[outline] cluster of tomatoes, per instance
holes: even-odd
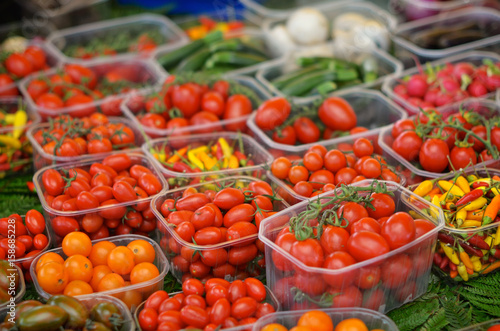
[[[164,291],[157,291],[146,300],[143,308],[138,315],[139,325],[143,331],[197,329],[208,331],[212,331],[246,325],[250,325],[248,329],[261,317],[275,312],[275,307],[266,301],[267,295],[265,286],[258,280],[254,278],[247,278],[243,281],[237,280],[230,283],[224,279],[216,278],[210,278],[203,284],[199,279],[189,279],[183,282],[182,287],[183,292],[178,293],[171,297]]]
[[[160,212],[165,218],[167,224],[176,226],[171,230],[176,234],[162,239],[161,247],[168,247],[167,252],[174,255],[171,261],[175,268],[172,272],[181,274],[184,278],[195,277],[201,279],[213,277],[234,277],[243,278],[250,275],[259,276],[265,265],[263,244],[257,239],[258,229],[263,219],[275,213],[274,192],[270,185],[263,181],[251,181],[248,185],[242,184],[239,188],[233,187],[216,188],[218,192],[212,189],[206,189],[203,193],[199,192],[193,187],[186,189],[178,199],[171,198],[164,200],[160,207]],[[223,244],[231,241],[235,243],[222,245],[216,248],[206,248],[202,246]],[[161,226],[160,231],[166,232]]]
[[[357,126],[357,117],[355,112],[347,101],[338,97],[330,97],[324,100],[318,109],[312,111],[304,109],[293,114],[291,113],[292,107],[290,103],[283,97],[276,97],[261,104],[256,113],[255,120],[257,127],[269,134],[275,142],[287,145],[306,144],[334,138],[344,133],[355,134],[366,131],[366,128]]]
[[[409,77],[409,79],[395,86],[393,90],[395,94],[407,101],[410,105],[421,108],[432,107],[438,107],[460,101],[470,97],[481,97],[500,88],[500,62],[495,63],[489,62],[479,66],[466,62],[462,62],[454,64],[447,63],[444,67],[432,72],[416,74]]]
[[[77,117],[87,116],[97,111],[97,107],[94,103],[99,100],[111,95],[129,92],[133,89],[142,86],[137,68],[130,65],[125,65],[110,69],[104,73],[79,64],[66,64],[59,73],[48,75],[41,75],[30,80],[26,87],[27,92],[36,105],[44,109],[54,111],[69,107],[75,108],[71,113],[72,116]],[[119,100],[111,100],[101,106],[101,111],[108,115],[121,115]]]
[[[61,294],[72,296],[82,295],[119,289],[129,285],[134,285],[150,281],[159,276],[160,272],[155,264],[156,255],[154,247],[147,240],[135,240],[125,245],[118,245],[110,241],[100,241],[93,244],[88,236],[81,232],[72,232],[63,239],[62,249],[66,258],[55,252],[48,252],[42,255],[36,262],[35,268],[36,280],[41,289],[52,295]],[[130,291],[125,290],[115,294],[129,306],[141,304],[142,292],[132,293],[125,293]],[[132,300],[139,296],[139,300]]]
[[[128,234],[132,233],[146,235],[156,229],[156,219],[150,207],[150,197],[158,193],[163,189],[163,185],[159,178],[147,167],[136,163],[138,162],[133,155],[121,154],[114,154],[105,158],[100,162],[94,162],[90,166],[58,170],[51,168],[44,171],[41,177],[41,186],[43,190],[46,205],[56,211],[68,212],[83,211],[77,215],[70,212],[71,216],[57,216],[64,213],[51,214],[51,225],[56,235],[62,238],[72,231],[85,231],[93,240],[109,237],[112,231],[115,235]]]
[[[448,168],[451,171],[471,166],[484,161],[498,159],[498,150],[500,150],[500,128],[497,124],[498,116],[487,119],[475,111],[461,111],[446,117],[431,108],[423,111],[413,119],[403,119],[395,123],[391,132],[393,140],[392,149],[403,158],[408,161],[417,162],[424,170],[439,173],[444,171]],[[485,125],[488,121],[491,125]]]
[[[369,321],[372,323],[365,323],[361,318],[346,318],[341,321],[335,326],[333,320],[326,312],[318,310],[311,310],[301,315],[298,320],[295,327],[294,327],[289,330],[294,331],[338,331],[382,331],[382,329],[369,329],[367,325],[374,324],[374,321]],[[278,323],[270,323],[261,328],[260,331],[289,331],[286,327]],[[333,314],[336,318],[337,315]]]
[[[385,160],[379,155],[373,155],[374,148],[370,140],[363,138],[357,138],[352,145],[342,145],[337,149],[327,150],[323,145],[315,145],[311,147],[300,161],[291,161],[286,157],[280,157],[274,160],[271,166],[271,172],[277,178],[285,181],[286,185],[299,195],[305,197],[311,197],[334,189],[342,184],[346,185],[370,178],[376,178],[400,183],[401,178],[387,165]]]
[[[25,270],[29,270],[32,261],[42,251],[46,249],[50,243],[48,239],[45,219],[39,211],[32,209],[27,212],[24,221],[21,216],[17,214],[13,214],[7,217],[0,219],[0,249],[0,259],[5,259],[9,256],[14,255],[15,259],[19,261],[19,266]],[[8,251],[14,248],[13,254]],[[12,230],[14,230],[14,239],[12,237]],[[12,238],[14,241],[12,247]]]
[[[79,118],[74,118],[68,115],[60,115],[49,121],[50,125],[46,129],[41,129],[33,133],[33,137],[35,140],[47,154],[66,157],[73,157],[88,154],[110,153],[114,150],[119,150],[135,148],[135,135],[133,129],[125,123],[115,123],[107,116],[101,113],[93,113],[87,117]]]
[[[149,96],[144,100],[140,100],[140,97],[133,97],[128,105],[130,110],[136,114],[138,120],[143,126],[154,129],[169,130],[191,126],[206,126],[210,124],[210,128],[198,129],[191,133],[206,133],[222,131],[244,131],[246,127],[244,117],[250,115],[253,109],[252,100],[244,94],[237,94],[231,93],[231,81],[219,80],[209,85],[190,82],[179,84],[171,81],[176,78],[171,75],[160,92]],[[242,120],[223,125],[218,122],[222,120],[232,120],[242,118]]]
[[[0,87],[6,87],[10,85],[12,87],[1,91],[0,96],[11,96],[18,95],[17,87],[12,84],[16,81],[38,71],[44,70],[49,68],[46,55],[44,51],[41,47],[34,45],[30,45],[22,52],[16,52],[8,55],[0,66]]]
[[[323,307],[362,307],[377,310],[386,303],[386,299],[390,297],[396,298],[400,302],[404,302],[409,295],[416,295],[418,277],[428,273],[432,264],[431,243],[427,241],[417,244],[413,248],[379,262],[353,268],[356,264],[376,258],[409,244],[426,233],[436,228],[433,223],[424,219],[415,219],[406,212],[396,212],[395,200],[386,190],[379,191],[370,187],[344,187],[347,193],[322,199],[318,206],[309,206],[278,233],[274,240],[276,247],[272,253],[272,263],[276,277],[272,282],[271,289],[286,307],[294,310],[302,308],[300,301],[307,307],[315,307],[317,303]],[[325,293],[329,293],[323,302],[316,301]],[[322,272],[314,272],[306,269],[311,268],[321,268]],[[296,299],[309,297],[314,303]],[[285,251],[293,257],[294,263],[289,257],[284,255]]]

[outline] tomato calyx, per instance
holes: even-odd
[[[64,189],[66,189],[70,187],[72,182],[76,180],[77,178],[78,177],[76,172],[75,172],[74,176],[68,177],[70,175],[69,171],[65,169],[61,169],[62,173],[63,171],[64,176],[62,176],[62,178],[66,183]]]
[[[326,292],[321,295],[317,300],[312,298],[311,296],[296,287],[292,287],[290,290],[293,297],[293,301],[299,303],[303,303],[301,302],[307,301],[316,305],[322,308],[331,308],[333,304],[333,299],[337,296],[341,295],[343,292],[334,293],[334,294]]]

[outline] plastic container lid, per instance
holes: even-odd
[[[407,117],[407,113],[381,93],[376,91],[360,89],[355,89],[345,92],[340,92],[335,96],[343,98],[349,103],[354,110],[357,116],[358,126],[364,126],[368,128],[368,131],[355,134],[348,137],[352,139],[376,135],[385,127],[399,120]],[[294,146],[278,143],[272,140],[267,133],[263,131],[256,125],[255,120],[256,113],[254,112],[247,121],[248,126],[255,136],[256,140],[264,143],[266,147],[298,154],[306,151],[312,146],[318,144],[325,146],[335,144],[342,141],[345,137],[323,140],[314,143],[304,144]],[[298,106],[310,106],[310,103],[302,103]]]
[[[41,123],[33,126],[27,131],[27,136],[33,147],[34,151],[33,162],[35,170],[36,171],[46,166],[51,165],[69,163],[78,162],[90,159],[100,158],[112,154],[134,152],[140,152],[140,147],[146,140],[141,131],[139,131],[134,122],[126,118],[114,117],[109,117],[109,123],[116,124],[120,123],[125,125],[133,131],[135,139],[135,146],[136,147],[122,150],[116,150],[110,153],[86,154],[74,157],[69,157],[53,155],[47,153],[34,137],[36,133],[42,130],[46,130],[50,128],[50,123]]]
[[[336,325],[342,321],[349,318],[356,318],[362,320],[370,330],[377,329],[388,331],[399,331],[399,330],[395,323],[387,316],[376,311],[358,307],[354,308],[344,308],[318,309],[323,312],[324,312],[330,316],[334,325]],[[296,311],[286,311],[270,314],[260,318],[254,324],[252,331],[261,331],[261,329],[267,325],[274,323],[278,323],[290,329],[296,326],[298,321],[301,316],[311,310],[300,310]]]
[[[354,47],[347,47],[341,50],[335,48],[333,44],[328,44],[327,48],[330,48],[333,54],[332,58],[340,58],[360,64],[364,59],[371,58],[375,60],[378,69],[377,71],[378,77],[375,81],[360,84],[349,87],[341,88],[329,94],[329,96],[335,95],[339,95],[362,88],[365,89],[373,88],[382,84],[386,78],[395,75],[399,76],[403,70],[403,65],[397,60],[385,52],[378,49],[373,49],[369,51],[360,50]],[[257,71],[256,76],[257,80],[270,91],[273,95],[287,97],[295,103],[308,103],[323,98],[319,95],[299,97],[285,95],[282,91],[273,85],[271,81],[283,74],[292,72],[301,68],[295,64],[296,58],[300,57],[300,52],[293,51],[283,57],[265,64]]]
[[[66,46],[84,46],[92,40],[99,38],[113,36],[119,33],[128,32],[134,32],[138,33],[145,29],[151,30],[153,29],[159,32],[164,40],[162,45],[167,45],[173,47],[187,43],[189,39],[183,31],[173,22],[165,16],[154,14],[141,14],[137,15],[103,21],[96,23],[87,24],[56,31],[50,34],[47,39],[47,45],[57,53],[63,61],[69,61],[74,60],[85,61],[85,59],[76,58],[65,55],[63,51]],[[140,55],[136,53],[126,52],[112,56],[114,59],[131,57]],[[110,56],[98,56],[101,58]]]
[[[426,178],[438,178],[447,175],[452,175],[454,172],[444,172],[440,173],[432,172],[417,168],[414,164],[408,161],[398,154],[392,147],[392,143],[394,140],[391,133],[393,126],[389,126],[381,130],[378,143],[381,148],[414,174]],[[441,112],[446,118],[451,115],[458,112],[459,108],[468,109],[472,109],[485,115],[489,114],[493,114],[496,116],[500,116],[500,105],[497,105],[493,100],[475,99],[469,99],[459,104],[450,105],[441,109]],[[491,160],[478,163],[472,168],[496,167],[500,165],[500,160]]]
[[[230,119],[226,120],[222,120],[213,124],[197,125],[191,125],[183,128],[167,129],[160,129],[144,126],[138,120],[135,113],[128,107],[129,103],[133,102],[134,95],[131,95],[121,103],[121,109],[124,115],[132,120],[149,136],[153,138],[163,137],[167,137],[171,135],[175,132],[176,135],[188,135],[192,133],[200,133],[208,131],[210,132],[217,128],[218,130],[222,126],[224,130],[229,131],[227,127],[231,125],[244,125],[249,117],[249,115],[246,115],[239,118]],[[262,101],[271,98],[271,94],[259,84],[253,78],[245,76],[225,76],[220,79],[227,79],[228,81],[232,81],[253,91],[260,100],[260,102],[253,105],[255,110]],[[161,87],[157,87],[152,91],[145,91],[139,95],[145,96],[157,93],[161,91]]]
[[[144,240],[150,243],[155,248],[155,260],[153,263],[158,269],[160,273],[157,277],[145,282],[125,286],[117,289],[109,290],[81,296],[76,296],[76,298],[93,298],[101,294],[117,296],[126,292],[136,290],[152,293],[157,290],[163,288],[163,281],[169,270],[169,264],[159,245],[153,240],[147,237],[139,235],[128,234],[91,241],[93,245],[102,241],[109,241],[113,243],[117,246],[125,246],[135,240]],[[39,285],[35,268],[38,261],[43,255],[39,255],[32,263],[30,269],[30,273],[37,292],[41,297],[47,300],[51,295],[42,289]],[[62,248],[56,248],[45,252],[48,253],[56,253],[66,259],[67,257],[63,252]]]
[[[349,286],[357,286],[348,275],[355,275],[367,268],[379,265],[394,258],[401,258],[410,259],[406,254],[411,253],[412,259],[420,256],[423,260],[420,268],[411,267],[411,272],[404,277],[400,275],[394,276],[394,283],[379,287],[386,300],[374,303],[371,308],[382,312],[387,312],[415,299],[426,292],[428,286],[433,254],[438,232],[443,229],[445,222],[443,212],[428,201],[414,194],[405,188],[392,182],[366,180],[350,185],[350,187],[369,187],[375,182],[386,185],[388,191],[394,193],[395,211],[408,211],[415,214],[414,218],[424,218],[434,223],[435,228],[403,246],[371,259],[356,263],[345,268],[334,270],[308,266],[275,243],[275,239],[280,231],[288,226],[291,218],[308,209],[310,201],[303,201],[265,219],[261,224],[259,231],[259,239],[266,245],[266,276],[267,284],[274,293],[280,293],[280,299],[284,310],[300,309],[295,299],[300,297],[299,293],[293,294],[292,287],[319,286],[316,282],[323,281],[327,276],[330,282],[337,277],[342,277],[337,287],[341,291]],[[306,280],[312,284],[297,284],[295,278],[291,272],[294,270]],[[325,199],[339,193],[339,188],[320,198]],[[283,270],[277,269],[275,259],[280,260]],[[405,287],[406,283],[413,283],[414,289]],[[318,297],[325,292],[327,287],[324,285]],[[404,278],[405,282],[401,283]]]
[[[188,178],[216,176],[227,176],[259,170],[269,165],[273,158],[267,151],[252,138],[245,134],[226,132],[201,134],[186,136],[175,136],[167,138],[161,138],[148,141],[142,146],[144,152],[153,162],[167,178],[174,177],[184,177]],[[206,171],[195,173],[189,173],[175,172],[164,167],[162,163],[153,156],[150,149],[155,148],[161,149],[168,148],[173,151],[186,146],[190,146],[190,148],[194,148],[205,145],[215,145],[219,138],[223,138],[227,141],[229,145],[237,147],[240,139],[245,153],[249,160],[254,161],[255,165],[251,166],[242,167],[234,169],[227,169],[212,171]]]
[[[146,84],[145,87],[126,93],[115,94],[91,103],[81,104],[69,107],[65,107],[55,110],[39,107],[28,93],[27,89],[29,84],[32,80],[40,78],[40,74],[33,74],[23,79],[20,83],[19,88],[26,100],[28,105],[43,117],[54,117],[66,114],[71,115],[76,112],[84,110],[91,107],[96,107],[96,109],[109,102],[113,102],[119,99],[124,98],[127,94],[150,90],[165,78],[158,66],[154,61],[141,59],[101,59],[97,58],[90,61],[85,62],[84,66],[95,71],[98,78],[99,79],[110,71],[117,68],[133,70],[136,77],[136,83],[140,82]],[[57,67],[43,72],[43,76],[47,77],[58,73],[59,70],[63,69],[64,63]]]
[[[469,50],[478,49],[489,46],[498,46],[500,39],[500,34],[491,36],[483,39],[443,49],[426,49],[416,45],[403,37],[405,35],[409,35],[422,31],[429,30],[433,27],[440,27],[469,20],[480,23],[493,22],[497,27],[500,22],[500,12],[489,8],[473,7],[450,12],[445,12],[439,15],[434,16],[399,25],[394,33],[393,40],[396,47],[399,47],[422,58],[431,60],[446,57],[453,55],[462,53]],[[398,55],[396,50],[396,56]]]
[[[400,105],[412,115],[419,113],[419,108],[411,104],[394,92],[394,87],[399,84],[405,77],[420,73],[418,67],[412,68],[402,72],[398,75],[390,76],[385,80],[382,87],[382,91],[391,99]],[[487,52],[471,51],[461,54],[452,56],[431,62],[425,65],[434,68],[440,67],[448,63],[454,64],[462,62],[469,62],[477,66],[482,65],[485,58],[494,62],[500,62],[500,55],[492,52]],[[459,101],[454,103],[436,108],[439,112],[451,105],[459,104],[464,101]],[[485,98],[489,98],[493,96],[493,92],[483,96]]]

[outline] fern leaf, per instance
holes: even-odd
[[[459,298],[450,296],[451,297],[443,297],[440,301],[445,311],[445,315],[448,322],[454,329],[460,329],[471,325],[472,319],[472,308],[468,302],[460,302]]]
[[[428,319],[426,323],[422,326],[421,330],[437,331],[442,329],[448,325],[448,321],[446,318],[445,310],[444,308],[440,308],[432,317]]]

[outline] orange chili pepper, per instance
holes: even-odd
[[[500,260],[498,260],[488,265],[485,266],[487,267],[480,272],[483,274],[487,274],[499,268],[500,268]]]
[[[458,274],[458,271],[456,270],[451,270],[450,273],[450,277],[452,278],[456,278]]]
[[[468,210],[466,219],[471,220],[475,220],[480,221],[483,219],[484,211],[485,210],[476,210],[474,211],[469,211]]]

